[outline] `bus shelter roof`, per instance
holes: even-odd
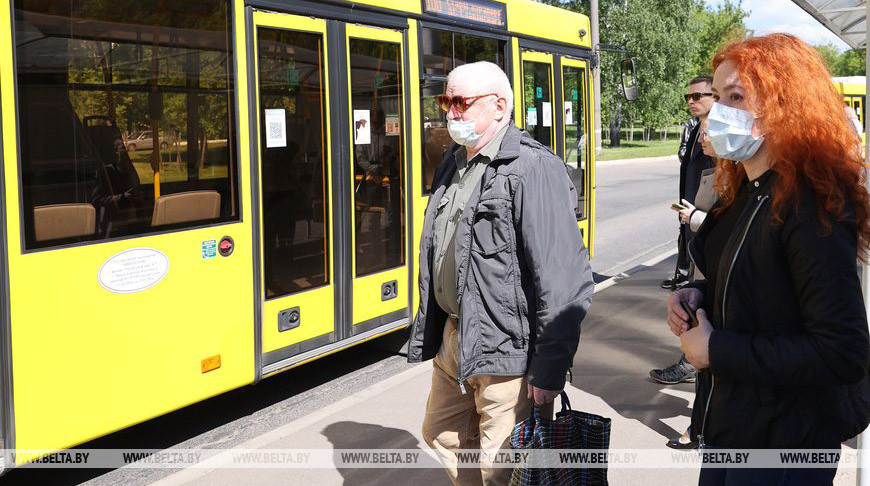
[[[867,17],[866,0],[791,0],[816,19],[846,43],[853,48],[864,48],[867,44]]]

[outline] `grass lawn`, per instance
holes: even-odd
[[[609,148],[605,142],[600,155],[596,160],[601,161],[649,157],[655,157],[669,155],[675,155],[679,147],[679,141],[674,139],[663,142],[659,140],[653,140],[646,142],[637,140],[630,142],[623,139],[621,148]]]

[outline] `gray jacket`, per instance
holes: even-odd
[[[579,343],[580,325],[588,309],[594,286],[588,256],[575,216],[576,197],[564,163],[548,149],[512,124],[505,135],[499,152],[487,168],[478,187],[469,200],[456,229],[456,255],[459,304],[459,384],[472,375],[527,376],[529,383],[542,389],[561,390]],[[453,145],[436,171],[424,221],[420,255],[420,306],[412,327],[408,353],[409,363],[432,359],[439,351],[447,313],[438,306],[431,285],[433,227],[437,206],[456,169]]]

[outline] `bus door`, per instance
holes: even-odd
[[[864,126],[864,116],[863,101],[863,97],[859,96],[852,97],[852,108],[861,123],[862,127]]]
[[[530,51],[522,51],[522,107],[523,127],[537,140],[546,146],[557,152],[555,141],[555,117],[553,111],[553,54]]]
[[[402,32],[280,13],[254,11],[253,15],[256,44],[257,112],[259,118],[260,238],[262,251],[261,308],[262,367],[264,375],[323,353],[340,345],[341,341],[361,339],[407,320],[409,282],[406,249],[405,165],[406,161]]]
[[[352,177],[349,190],[351,205],[351,259],[352,293],[351,334],[356,335],[407,319],[410,284],[406,238],[406,212],[405,169],[407,156],[405,140],[407,136],[404,93],[402,32],[394,30],[347,24],[346,35],[348,68],[347,89],[350,111],[347,123],[350,128],[345,142],[349,148],[346,165]]]
[[[563,158],[567,165],[569,174],[576,188],[578,200],[577,219],[587,245],[592,253],[591,245],[593,241],[591,221],[594,213],[594,194],[595,166],[592,162],[593,146],[594,140],[592,136],[590,92],[587,61],[562,57],[559,59],[561,70],[561,102],[559,114],[562,130],[560,138],[564,141]]]

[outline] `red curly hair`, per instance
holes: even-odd
[[[748,107],[760,120],[766,146],[771,158],[771,168],[780,176],[773,190],[773,212],[775,220],[781,224],[784,205],[791,201],[795,203],[799,185],[806,185],[814,191],[820,203],[817,215],[824,228],[830,229],[830,218],[845,219],[844,209],[847,199],[854,207],[858,231],[858,256],[865,262],[870,242],[870,197],[864,185],[864,162],[857,148],[861,142],[845,116],[842,96],[835,89],[823,60],[815,49],[792,35],[776,33],[735,42],[723,47],[713,58],[714,71],[726,60],[733,62],[744,87]],[[716,187],[722,198],[722,210],[731,205],[745,176],[744,165],[718,158]]]

